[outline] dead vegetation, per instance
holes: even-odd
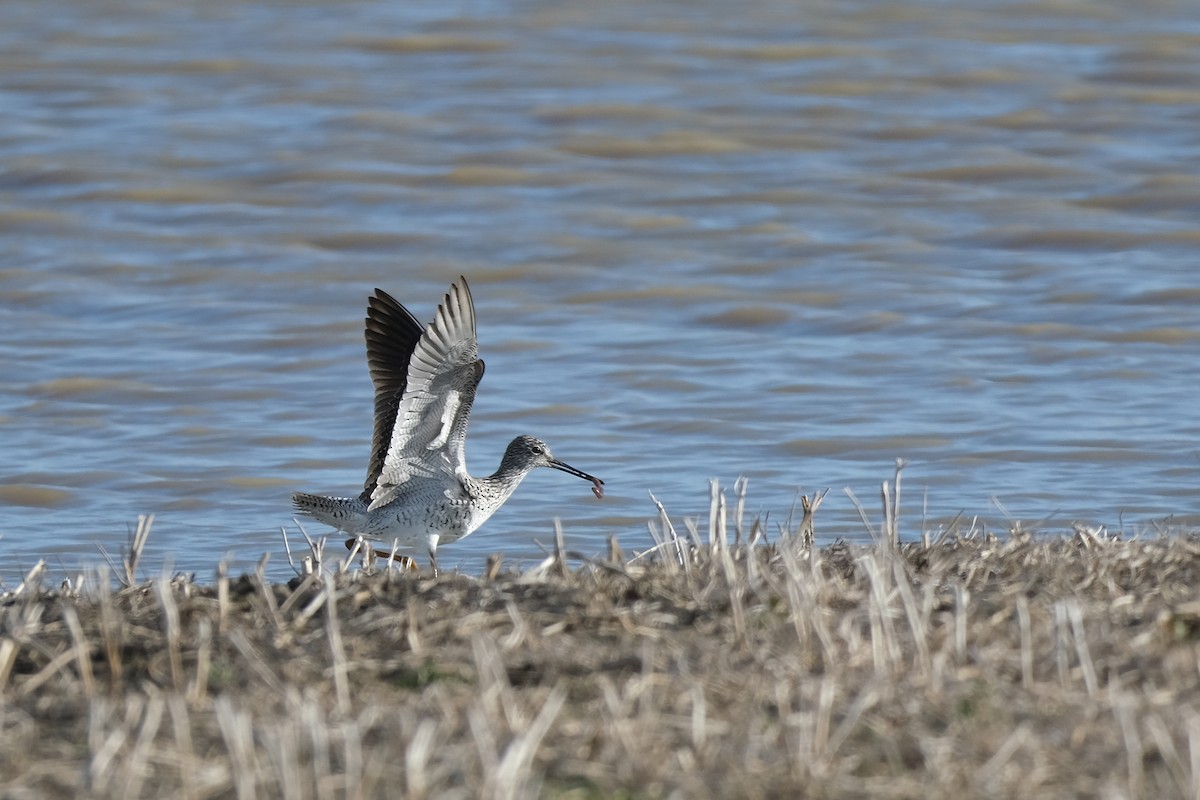
[[[1200,540],[1184,535],[1125,541],[1083,529],[1075,539],[949,531],[922,543],[896,544],[894,513],[874,546],[811,547],[806,541],[819,497],[792,533],[766,544],[757,525],[726,531],[724,500],[716,490],[706,537],[694,527],[679,537],[664,510],[654,528],[660,544],[648,555],[575,561],[560,550],[530,572],[429,578],[398,569],[315,568],[289,586],[269,584],[259,574],[202,586],[183,579],[156,580],[113,591],[106,577],[53,591],[32,575],[0,602],[0,798],[26,797],[462,797],[509,798],[798,797],[1199,797],[1200,784]]]

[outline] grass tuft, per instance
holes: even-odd
[[[520,573],[495,558],[482,576],[418,574],[364,548],[336,561],[312,539],[288,586],[268,583],[263,561],[252,575],[231,580],[223,563],[210,587],[180,576],[135,582],[144,534],[113,567],[119,590],[100,567],[94,580],[48,589],[41,564],[0,600],[0,792],[15,797],[433,797],[710,798],[1200,797],[1200,539],[1186,534],[1126,539],[1100,528],[1079,527],[1073,537],[1043,538],[1017,520],[999,537],[966,516],[935,532],[901,527],[901,465],[881,490],[883,517],[877,525],[859,505],[873,543],[813,545],[813,521],[824,492],[802,499],[803,516],[769,542],[764,521],[745,519],[745,481],[736,482],[731,499],[713,483],[706,522],[675,523],[657,500],[653,548],[627,555],[611,540],[603,558],[568,551],[560,529],[542,562]]]

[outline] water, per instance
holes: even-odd
[[[244,569],[268,552],[273,576],[288,576],[280,528],[302,543],[290,516],[290,491],[357,492],[366,467],[373,410],[360,330],[367,294],[380,285],[426,321],[452,278],[464,272],[473,284],[486,364],[467,448],[473,472],[488,474],[514,434],[544,437],[562,459],[607,481],[603,502],[577,480],[540,469],[481,532],[441,553],[443,566],[476,570],[488,552],[534,560],[560,517],[571,548],[598,553],[613,534],[630,550],[650,545],[651,491],[677,519],[707,514],[709,478],[750,477],[748,509],[782,523],[799,490],[832,489],[816,520],[822,539],[866,537],[844,486],[876,510],[878,486],[906,458],[904,535],[964,513],[1003,530],[1004,512],[1050,531],[1079,521],[1132,531],[1196,525],[1200,177],[1200,16],[1189,3],[809,3],[673,3],[259,3],[57,2],[0,9],[0,533],[0,578],[9,583],[41,557],[62,574],[118,551],[138,513],[157,515],[145,572],[174,567],[207,579],[222,556]]]

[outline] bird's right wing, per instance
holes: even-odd
[[[431,323],[425,328],[411,353],[404,387],[384,461],[370,498],[370,509],[389,503],[407,481],[418,476],[456,475],[465,470],[463,450],[467,421],[477,386],[483,373],[483,363],[479,360],[473,303],[465,277],[460,277],[450,288]]]

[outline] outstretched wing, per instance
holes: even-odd
[[[371,509],[385,505],[395,497],[399,488],[415,476],[465,475],[464,445],[469,414],[485,365],[478,358],[474,307],[465,277],[460,277],[450,288],[431,323],[425,328],[410,357],[405,387],[381,473],[371,495]]]
[[[406,388],[410,360],[424,330],[419,322],[406,308],[387,293],[377,288],[373,297],[369,298],[365,329],[365,335],[368,366],[375,389],[375,418],[370,460],[361,500],[369,504],[383,467],[396,425],[398,410]]]

